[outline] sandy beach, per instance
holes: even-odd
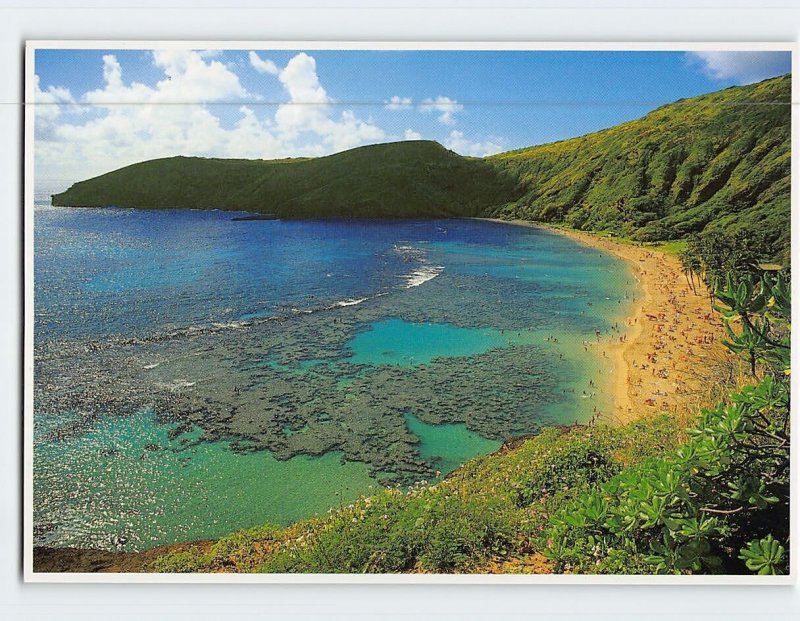
[[[720,319],[712,310],[706,288],[695,280],[696,294],[681,271],[677,257],[649,247],[642,247],[579,231],[550,227],[526,221],[494,220],[500,222],[544,229],[570,238],[624,260],[630,265],[640,285],[640,294],[635,298],[632,314],[626,319],[626,330],[601,335],[599,340],[587,344],[591,347],[601,347],[612,362],[609,368],[616,411],[612,413],[602,413],[597,422],[622,424],[651,413],[668,412],[682,414],[694,412],[703,405],[717,364],[730,355],[720,340],[725,334]]]

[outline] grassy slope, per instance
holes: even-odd
[[[214,208],[276,214],[285,217],[438,217],[479,215],[486,205],[512,199],[515,182],[484,161],[459,156],[434,142],[414,141],[362,147],[322,158],[286,160],[229,160],[177,157],[143,162],[73,185],[69,190],[53,197],[53,205],[157,208]]]
[[[676,239],[708,227],[734,230],[746,226],[771,232],[781,247],[789,247],[790,183],[790,75],[752,85],[732,88],[664,106],[639,119],[582,137],[493,156],[487,160],[518,178],[523,187],[520,199],[490,211],[492,215],[562,223],[584,230],[609,230],[641,240]]]

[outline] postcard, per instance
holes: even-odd
[[[26,403],[25,574],[28,581],[240,581],[728,583],[776,584],[790,582],[790,179],[793,44],[416,44],[37,41],[28,43],[26,95]]]

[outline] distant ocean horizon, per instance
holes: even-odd
[[[172,542],[217,537],[240,528],[268,522],[286,524],[352,500],[383,485],[408,485],[421,480],[436,480],[471,457],[494,451],[508,438],[537,432],[542,425],[579,423],[612,406],[607,367],[585,342],[622,325],[638,290],[628,266],[620,260],[544,230],[473,220],[232,220],[239,212],[220,211],[50,208],[49,195],[61,187],[39,185],[35,194],[35,368],[34,535],[36,544],[135,550]]]

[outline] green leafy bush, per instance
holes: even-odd
[[[747,548],[742,549],[739,558],[745,561],[747,568],[755,572],[759,575],[772,575],[784,573],[783,568],[785,564],[784,555],[784,547],[779,544],[770,534],[764,539],[751,541]]]

